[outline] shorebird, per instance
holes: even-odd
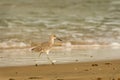
[[[51,35],[49,41],[45,42],[42,43],[36,46],[31,49],[33,51],[41,53],[39,54],[39,58],[40,57],[42,53],[46,53],[47,55],[48,60],[53,64],[55,63],[50,59],[48,54],[49,54],[50,51],[54,44],[55,40],[56,39],[62,41],[60,38],[56,37],[56,35]]]

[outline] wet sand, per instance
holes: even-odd
[[[39,65],[27,66],[11,67],[1,67],[0,70],[0,80],[120,80],[120,60],[116,60],[112,61],[102,61],[90,62],[76,63],[78,62],[74,63],[62,64],[48,65],[50,64],[44,65]]]

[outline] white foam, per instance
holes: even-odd
[[[16,47],[23,47],[27,46],[27,44],[23,42],[16,42],[10,41],[6,41],[1,43],[0,42],[0,47],[3,48]]]
[[[114,49],[116,49],[120,48],[120,43],[114,42],[109,45]]]
[[[53,63],[57,61],[56,60],[52,60]]]
[[[71,51],[72,47],[72,46],[71,42],[65,42],[67,43],[63,43],[63,46],[66,48],[63,48],[67,51]]]

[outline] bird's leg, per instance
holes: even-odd
[[[54,61],[53,63],[52,61],[49,57],[47,53],[47,57],[50,62],[54,65]]]
[[[41,56],[42,52],[40,52],[39,54],[39,58]]]
[[[49,55],[49,51],[47,51],[47,58],[54,66],[54,64],[51,59],[50,60],[48,53]]]

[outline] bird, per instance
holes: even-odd
[[[39,56],[40,57],[42,53],[46,53],[47,54],[47,58],[53,65],[54,63],[49,57],[49,53],[54,44],[56,39],[60,41],[63,41],[59,38],[55,36],[57,35],[52,34],[51,36],[50,34],[49,41],[45,42],[42,43],[32,48],[31,51],[39,52],[40,53]]]

